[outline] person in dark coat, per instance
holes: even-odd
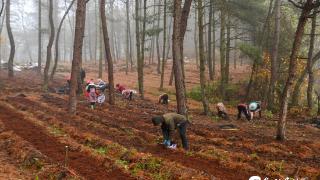
[[[161,127],[164,140],[163,144],[170,148],[172,148],[173,145],[171,139],[176,128],[177,129],[179,130],[180,137],[182,141],[183,148],[186,150],[188,150],[189,146],[188,147],[188,142],[186,134],[186,129],[188,122],[188,121],[184,115],[182,115],[175,113],[167,113],[160,116],[156,116],[152,118],[152,121],[155,127],[161,124]]]
[[[159,96],[159,103],[162,104],[168,104],[169,100],[169,95],[165,93]]]
[[[248,109],[248,105],[244,103],[240,103],[240,105],[239,103],[237,107],[238,111],[238,115],[237,118],[238,120],[241,119],[242,114],[245,115],[245,116],[249,122],[251,120],[251,116]]]
[[[82,68],[81,67],[80,72],[81,84],[84,84],[84,80],[86,76],[86,73],[84,69]]]

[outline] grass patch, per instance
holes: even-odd
[[[54,135],[55,136],[66,136],[66,133],[60,128],[56,126],[50,126],[50,133]]]
[[[190,157],[194,156],[194,153],[190,151],[187,151],[186,154],[186,156]]]
[[[218,149],[209,149],[205,150],[199,153],[203,155],[203,156],[210,157],[211,157],[220,161],[227,161],[228,159],[228,155],[222,152],[217,150]]]
[[[218,122],[220,119],[220,117],[216,115],[212,115],[211,117],[210,115],[210,119],[215,122]]]
[[[272,111],[268,110],[265,110],[263,113],[266,118],[271,119],[274,117],[274,113],[273,115]]]
[[[40,170],[42,169],[44,165],[43,164],[40,159],[35,157],[33,157],[26,159],[23,163],[23,167],[27,169],[31,169],[34,168],[39,171]]]
[[[257,153],[254,153],[250,154],[250,157],[255,160],[259,159],[259,155],[258,157]]]
[[[284,165],[285,161],[283,160],[279,162],[277,161],[273,161],[267,164],[265,168],[266,170],[277,173],[282,173],[284,169]]]
[[[160,159],[152,157],[149,157],[145,159],[142,159],[134,165],[131,171],[133,175],[137,176],[138,175],[141,173],[146,172],[152,175],[150,176],[154,179],[160,180],[171,179],[172,173],[169,171],[161,171],[161,170],[163,166],[162,162]]]
[[[124,160],[119,159],[115,161],[115,164],[118,166],[123,168],[127,170],[129,169],[129,162],[125,160]]]
[[[97,148],[96,147],[95,152],[101,155],[104,155],[108,153],[108,148],[104,146],[102,146]]]

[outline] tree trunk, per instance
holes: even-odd
[[[212,62],[212,22],[215,21],[211,18],[213,18],[213,6],[214,0],[210,0],[209,9],[209,15],[208,32],[208,55],[207,59],[209,71],[209,78],[212,82],[214,79],[212,64],[213,60]]]
[[[4,11],[3,12],[5,5],[4,0],[1,0],[1,4],[0,17],[1,17]],[[1,31],[0,30],[0,32],[1,32]]]
[[[139,10],[140,4],[139,6],[140,0],[136,0],[135,3],[135,24],[136,28],[135,32],[136,36],[136,45],[137,61],[137,67],[139,64],[139,60],[141,55],[140,52],[141,43],[140,40],[140,15]]]
[[[113,63],[111,53],[107,28],[106,18],[105,11],[105,0],[101,0],[100,3],[101,22],[105,49],[106,58],[108,62],[108,73],[109,91],[109,103],[110,105],[114,105],[115,104],[114,89],[113,69]]]
[[[111,36],[110,40],[111,48],[111,56],[114,57],[114,60],[116,64],[117,62],[115,48],[116,47],[115,43],[115,39],[114,24],[114,6],[115,0],[111,0],[109,1],[110,5],[110,27],[111,33],[110,31]],[[107,66],[104,67],[107,68]]]
[[[320,92],[317,92],[316,90],[317,100],[317,105],[318,107],[317,116],[320,116]]]
[[[294,88],[292,95],[292,103],[290,103],[294,106],[297,106],[299,104],[299,100],[300,96],[301,87],[307,75],[308,69],[308,67],[306,67],[302,72],[297,81]],[[320,50],[314,57],[313,55],[312,62],[312,69],[314,65],[320,58]]]
[[[74,15],[73,13],[70,19],[70,14],[68,14],[68,20],[71,32],[71,39],[74,39],[74,30],[73,32],[74,26]],[[71,61],[73,57],[72,58],[73,54],[73,48],[74,48],[72,44],[70,47],[70,53],[69,51],[70,55],[69,53],[70,57],[70,61]],[[65,0],[65,4],[67,3],[66,0]]]
[[[154,49],[154,45],[155,39],[154,35],[152,35],[150,44],[149,59],[149,65],[153,63]],[[156,1],[154,0],[153,7],[154,5],[153,10],[154,15],[153,13],[154,16],[155,14],[155,3]],[[152,29],[155,29],[155,23],[153,20],[152,25]]]
[[[174,77],[174,66],[172,63],[171,74],[170,72],[169,86],[172,86]]]
[[[227,35],[226,52],[226,57],[225,74],[225,85],[228,86],[229,82],[229,76],[230,72],[229,74],[230,66],[230,55],[231,41],[231,37],[230,39],[231,33],[231,22],[229,13],[228,11],[227,20]]]
[[[11,3],[10,0],[7,0],[6,3],[6,25],[9,39],[10,43],[10,54],[8,62],[8,74],[9,78],[12,78],[14,75],[13,67],[13,63],[15,52],[15,44],[11,28],[10,14],[11,16],[10,7]]]
[[[133,53],[134,55],[132,42],[131,31],[130,22],[129,23],[128,32],[129,36],[129,40],[130,54],[130,69],[133,70]],[[129,20],[130,21],[130,17]]]
[[[64,21],[67,15],[72,7],[73,3],[74,5],[75,0],[73,0],[70,4],[62,18],[59,24],[59,26],[57,32],[55,44],[55,59],[53,69],[51,73],[50,79],[53,80],[54,75],[56,71],[57,66],[59,57],[59,42],[61,29]]]
[[[307,2],[305,3],[300,16],[296,31],[291,54],[290,56],[289,67],[289,73],[284,89],[281,99],[280,116],[278,123],[277,136],[277,140],[285,140],[285,133],[286,121],[288,105],[288,98],[289,100],[291,90],[296,76],[297,64],[297,56],[298,52],[299,52],[303,34],[304,33],[304,29],[308,16],[313,8],[313,0],[307,0]]]
[[[89,28],[87,28],[87,36],[88,48],[89,54],[88,52],[89,56],[89,60],[91,63],[93,59],[94,60],[92,49],[92,41],[91,37],[92,39],[91,32],[91,28],[90,21],[87,21],[88,23]],[[93,19],[93,16],[92,18],[88,12],[88,19]]]
[[[157,59],[157,73],[160,74],[161,74],[160,68],[161,64],[160,46],[159,41],[160,32],[159,32],[156,37],[156,43]],[[158,11],[157,26],[159,30],[160,27],[160,17],[161,11],[160,0],[158,1],[159,3],[158,7]]]
[[[77,1],[76,20],[76,24],[74,40],[73,58],[72,63],[71,78],[71,82],[69,100],[69,112],[73,114],[77,113],[76,112],[77,106],[77,97],[76,92],[78,88],[78,83],[80,71],[80,67],[82,59],[82,51],[84,35],[85,27],[86,7],[86,2],[83,0],[79,0]]]
[[[246,89],[246,96],[245,96],[248,101],[249,96],[251,93],[252,85],[253,87],[254,77],[255,76],[257,69],[257,64],[255,59],[252,66],[251,74],[250,75],[250,79]]]
[[[220,27],[221,25],[220,34],[220,72],[221,75],[220,80],[220,89],[221,97],[224,98],[225,90],[225,72],[226,56],[225,58],[226,50],[225,33],[226,20],[225,19],[225,11],[223,6],[224,6],[225,1],[223,0],[222,4],[220,18]]]
[[[180,43],[181,47],[180,45],[181,51],[180,49],[181,56],[181,60],[182,68],[183,78],[185,79],[184,61],[184,56],[183,52],[184,52],[183,44],[184,38],[187,28],[187,24],[190,11],[190,7],[191,7],[192,0],[185,0],[184,3],[182,11],[181,22],[181,27],[180,31],[181,35],[180,41],[181,41]],[[184,85],[185,87],[185,84],[183,80]],[[186,91],[186,88],[183,89]],[[186,92],[185,93],[186,95]]]
[[[42,7],[41,9],[41,0],[38,0],[38,70],[39,74],[41,73],[41,69],[42,57],[42,29],[41,14],[42,14],[41,11]]]
[[[198,45],[198,38],[197,36],[198,32],[197,34],[198,29],[197,31],[198,27],[197,23],[198,15],[197,10],[195,10],[195,17],[194,22],[195,20],[194,26],[195,24],[194,29],[195,27],[194,34],[194,43],[195,47],[194,45],[195,50],[196,66],[198,70],[199,68],[199,60]]]
[[[273,13],[272,11],[273,3],[274,0],[270,0],[269,4],[268,13],[262,28],[261,36],[262,36],[260,40],[261,51],[265,47],[270,47],[267,45],[265,45],[269,43],[264,43],[265,37],[269,38],[270,24],[270,19]],[[281,0],[279,0],[280,3]],[[267,33],[265,32],[268,31]]]
[[[141,41],[141,48],[140,46],[141,54],[140,59],[138,59],[138,80],[139,92],[141,96],[142,100],[144,97],[144,76],[143,78],[144,60],[145,51],[144,47],[145,43],[146,20],[146,16],[147,4],[147,0],[144,0],[143,9],[143,18],[142,27],[142,31],[141,36],[142,34]],[[139,31],[138,32],[139,34]]]
[[[102,30],[101,23],[101,19],[98,24],[100,25],[98,25],[99,27],[99,69],[98,74],[99,78],[102,78],[103,68],[103,60],[105,56],[105,52],[103,50],[103,44],[104,46],[103,39]]]
[[[186,114],[187,112],[187,108],[185,100],[184,81],[183,74],[182,63],[181,59],[184,57],[181,57],[181,43],[180,39],[181,19],[182,12],[181,14],[181,6],[182,0],[174,0],[174,10],[173,14],[174,18],[173,37],[172,39],[173,41],[173,52],[172,50],[173,56],[173,64],[175,76],[176,99],[177,101],[177,109],[179,114]]]
[[[281,9],[280,4],[281,6],[281,0],[276,0],[275,3],[275,28],[273,45],[273,49],[271,59],[271,74],[269,87],[268,98],[268,108],[271,109],[273,108],[274,104],[274,90],[276,83],[278,75],[278,51],[280,36],[280,27],[281,13]]]
[[[99,26],[100,22],[99,13],[98,11],[99,1],[94,2],[95,4],[95,25],[96,23],[95,30],[95,40],[94,55],[94,63],[96,66],[97,62],[97,58],[98,60],[97,55],[98,47],[100,43],[100,41],[98,39],[98,35],[100,31],[100,24]],[[98,77],[101,78],[103,77]]]
[[[238,45],[237,41],[238,35],[237,27],[235,27],[234,30],[235,35],[234,44],[234,69],[237,69],[237,61],[238,57],[237,50],[237,43]]]
[[[170,21],[168,29],[169,30],[167,34],[167,39],[166,37],[167,41],[167,46],[166,55],[166,59],[169,59],[169,57],[171,46],[171,37],[172,23],[172,18],[170,18]]]
[[[216,51],[216,45],[215,41],[216,41],[215,29],[216,25],[215,20],[215,13],[213,10],[212,17],[212,32],[213,30],[212,34],[212,38],[211,43],[212,41],[211,45],[212,43],[212,70],[213,80],[214,80],[216,72],[216,57],[215,59],[216,54],[215,49]],[[213,6],[212,8],[214,8]]]
[[[116,59],[118,62],[120,60],[120,56],[119,49],[121,48],[120,45],[119,41],[118,34],[116,31],[114,34],[114,40],[115,48],[114,46],[115,52],[115,56],[117,56],[113,58]]]
[[[163,47],[162,51],[163,49],[162,56],[162,62],[161,75],[160,90],[164,89],[163,88],[164,79],[164,75],[166,60],[166,39],[167,25],[166,20],[167,22],[167,9],[166,11],[167,7],[166,2],[168,1],[164,0],[164,8],[163,25]]]
[[[309,78],[308,81],[307,95],[307,99],[309,112],[313,111],[312,110],[313,104],[313,90],[314,78],[312,60],[314,48],[315,38],[316,25],[318,7],[314,11],[312,19],[311,31],[310,34],[310,43],[308,55],[308,59],[307,66]]]
[[[130,52],[129,53],[130,49],[128,48],[130,48],[129,39],[130,38],[129,33],[130,20],[129,15],[129,0],[126,0],[126,76],[128,73],[129,64]]]
[[[161,74],[161,65],[160,44],[159,45],[160,41],[159,43],[160,32],[158,33],[157,34],[156,39],[156,43],[157,59],[157,73],[160,74]],[[161,0],[159,0],[158,3],[158,7],[157,14],[158,12],[157,21],[157,28],[160,29],[160,20],[161,8],[160,3],[161,5]]]
[[[210,112],[209,107],[208,100],[206,96],[206,87],[205,68],[204,43],[203,34],[204,36],[203,23],[203,17],[204,13],[203,9],[202,0],[198,0],[198,16],[199,40],[199,52],[200,70],[200,80],[201,92],[201,96],[203,107],[204,114],[209,115]],[[209,47],[208,45],[208,49],[211,49],[210,45]],[[209,60],[210,63],[211,59],[211,57]]]
[[[49,70],[52,57],[52,47],[54,39],[55,33],[53,18],[53,0],[49,0],[49,14],[50,32],[50,36],[47,47],[47,53],[46,62],[44,70],[44,79],[43,88],[46,92],[48,90],[49,76]]]
[[[0,12],[0,18],[1,16],[2,15],[4,11],[3,12],[5,5],[4,0],[0,1],[2,2],[2,4]],[[1,18],[3,18],[0,25],[0,37],[2,32],[3,26],[5,15]],[[2,50],[1,46],[1,42],[0,45],[0,71],[1,69],[1,63],[2,55],[1,48]]]
[[[64,24],[63,31],[63,45],[64,49],[63,54],[63,62],[66,62],[66,51],[67,53],[66,44],[66,31],[67,33],[66,28],[66,24]]]
[[[135,16],[136,26],[136,44],[137,60],[138,78],[139,93],[143,92],[142,91],[142,83],[141,81],[143,80],[141,71],[142,73],[143,71],[141,61],[141,50],[140,33],[140,22],[139,5],[140,7],[139,2],[141,0],[136,0],[135,7],[135,12],[136,18]]]
[[[186,0],[182,10],[181,8],[182,0],[174,0],[174,9],[173,14],[174,20],[172,41],[173,49],[172,47],[173,60],[174,74],[175,80],[176,96],[177,106],[177,110],[179,114],[186,114],[187,116],[186,94],[184,78],[183,67],[183,44],[184,36],[186,31],[188,15],[189,15],[191,4],[191,0]]]

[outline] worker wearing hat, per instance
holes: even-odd
[[[249,110],[251,118],[251,120],[252,120],[255,113],[259,113],[259,118],[263,117],[262,116],[261,111],[261,101],[252,101],[254,102],[250,102],[249,105]]]

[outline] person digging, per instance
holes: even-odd
[[[152,118],[153,125],[156,126],[161,125],[162,132],[164,140],[163,144],[167,147],[170,148],[175,149],[177,145],[172,143],[171,139],[176,128],[177,129],[178,129],[184,150],[188,150],[188,141],[186,135],[186,127],[189,122],[188,121],[185,116],[175,113],[167,113],[160,116],[156,116]]]
[[[159,104],[161,104],[168,105],[169,101],[169,95],[165,93],[161,95],[160,95],[158,100]]]

